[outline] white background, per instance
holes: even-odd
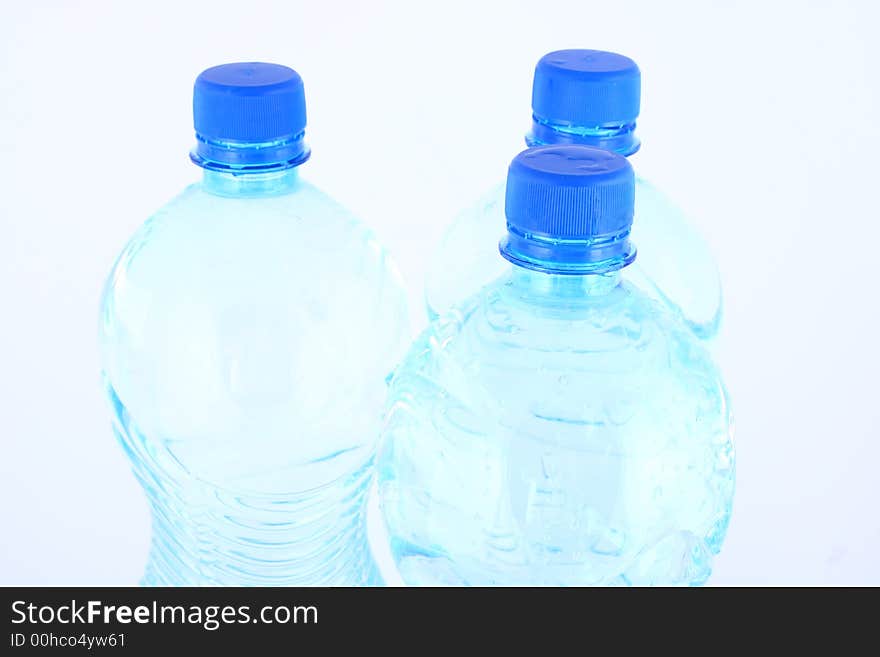
[[[528,126],[531,76],[536,59],[549,50],[571,47],[605,48],[632,56],[644,72],[639,171],[675,197],[695,218],[718,256],[727,297],[720,356],[737,415],[738,489],[730,534],[711,581],[716,584],[880,583],[878,329],[877,251],[880,247],[880,42],[875,2],[848,2],[476,2],[160,2],[4,2],[0,11],[0,434],[0,584],[134,583],[142,572],[149,533],[147,507],[110,430],[98,383],[96,316],[102,282],[116,254],[142,221],[200,173],[190,162],[192,81],[201,69],[240,59],[274,61],[295,67],[305,79],[313,156],[305,173],[367,219],[392,250],[411,289],[415,317],[421,322],[421,287],[426,256],[454,214],[502,177]]]

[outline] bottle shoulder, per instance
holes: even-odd
[[[393,285],[400,285],[394,264],[371,230],[342,205],[310,183],[300,180],[292,192],[283,195],[253,198],[221,196],[207,191],[201,183],[192,184],[147,219],[125,246],[110,276],[111,284],[123,274],[128,283],[136,282],[145,286],[204,284],[206,278],[216,278],[219,284],[235,277],[238,282],[263,277],[284,277],[288,285],[295,276],[338,279],[355,276],[369,280],[389,276]]]
[[[259,436],[281,455],[289,449],[290,427],[302,426],[299,456],[305,461],[322,458],[350,446],[351,426],[371,426],[384,391],[384,380],[405,347],[408,336],[406,295],[395,266],[369,230],[340,205],[309,184],[285,196],[251,199],[217,197],[194,184],[153,215],[130,240],[108,276],[100,308],[99,337],[105,382],[146,433],[173,437],[180,442],[177,457],[194,468],[196,456],[186,451],[204,436],[227,441],[239,459],[239,440]]]
[[[517,293],[506,279],[493,283],[433,323],[417,341],[398,373],[402,380],[411,374],[463,399],[507,399],[558,401],[567,398],[569,406],[583,406],[581,396],[586,393],[613,403],[632,398],[660,400],[672,396],[687,397],[686,390],[703,385],[720,404],[725,394],[719,373],[707,350],[679,318],[632,283],[624,282],[602,297],[579,299],[575,304],[557,299],[540,304]]]
[[[163,350],[171,360],[174,350],[203,336],[214,340],[210,348],[222,352],[231,344],[257,343],[271,340],[306,343],[331,339],[353,347],[358,338],[374,340],[377,353],[398,352],[407,330],[406,293],[395,264],[367,227],[337,202],[313,186],[304,182],[294,193],[268,198],[225,198],[206,192],[201,185],[191,185],[148,219],[126,245],[107,278],[101,305],[101,340],[105,350],[120,352]]]
[[[305,180],[298,180],[295,186],[286,193],[263,196],[228,196],[208,190],[201,182],[190,185],[149,217],[139,232],[154,235],[158,233],[178,238],[190,237],[191,230],[204,237],[208,233],[237,233],[241,234],[271,231],[279,233],[290,232],[300,233],[305,229],[327,233],[337,232],[342,240],[347,235],[371,234],[369,229],[350,211],[322,190]],[[318,220],[313,225],[305,225],[313,219]]]
[[[663,340],[667,335],[679,340],[694,341],[674,314],[626,277],[616,283],[607,283],[607,288],[599,293],[548,293],[545,289],[535,290],[518,284],[508,272],[459,306],[451,315],[461,319],[455,326],[462,338],[474,333],[488,333],[497,337],[499,344],[540,351],[554,350],[599,352],[617,351],[629,345]]]

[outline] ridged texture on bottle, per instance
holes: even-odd
[[[206,69],[196,80],[193,98],[193,112],[195,131],[206,140],[252,143],[270,142],[301,133],[306,125],[306,113],[304,89],[302,79],[294,70],[281,65],[258,63],[236,63]]]
[[[195,479],[168,453],[152,447],[136,426],[113,390],[109,386],[107,392],[114,411],[114,431],[120,444],[132,462],[133,472],[145,491],[151,509],[153,530],[151,550],[142,583],[151,586],[208,585],[374,585],[380,582],[370,554],[365,529],[365,496],[371,480],[372,459],[343,479],[296,495],[257,494],[220,489]]]
[[[509,224],[525,233],[536,234],[552,239],[580,239],[616,233],[627,229],[629,224],[624,207],[632,205],[633,190],[625,186],[613,185],[587,189],[576,187],[552,187],[540,184],[527,183],[508,186],[507,205],[515,204],[519,211],[515,217],[509,217]],[[533,217],[541,217],[536,222]]]
[[[596,237],[616,234],[627,230],[632,222],[634,199],[634,174],[626,159],[615,154],[582,146],[563,146],[538,147],[519,154],[509,166],[505,206],[508,227],[522,234],[557,240],[586,240]]]

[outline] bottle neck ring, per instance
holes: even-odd
[[[624,156],[629,156],[637,152],[640,147],[640,141],[635,133],[636,123],[616,124],[594,127],[588,127],[565,123],[549,121],[533,115],[533,121],[531,130],[526,136],[526,142],[529,147],[548,145],[575,144],[589,146],[617,153]]]
[[[299,166],[310,157],[311,152],[304,138],[304,131],[298,134],[267,142],[256,143],[213,140],[197,133],[197,143],[190,153],[191,160],[197,165],[207,170],[241,173],[281,171]]]
[[[551,274],[572,275],[602,274],[618,270],[632,263],[636,257],[636,246],[629,240],[630,233],[629,229],[620,234],[598,237],[588,240],[574,240],[544,239],[534,235],[525,235],[508,224],[508,231],[499,244],[499,251],[503,257],[518,267]]]

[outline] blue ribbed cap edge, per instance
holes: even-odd
[[[607,266],[617,268],[633,261],[636,252],[629,239],[634,209],[634,176],[632,168],[624,156],[583,145],[553,145],[527,149],[516,156],[509,167],[505,200],[508,233],[501,245],[502,255],[513,262],[545,270],[577,271],[583,267]]]

